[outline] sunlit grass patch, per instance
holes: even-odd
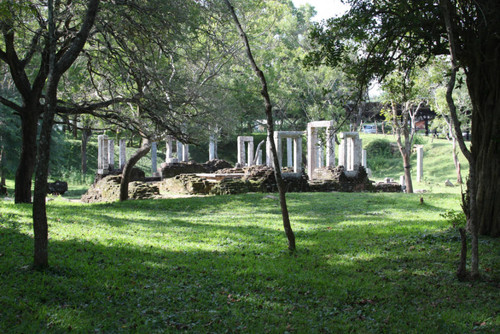
[[[224,332],[231,331],[260,332],[449,332],[496,331],[499,327],[500,306],[496,297],[498,293],[500,245],[496,239],[481,239],[480,254],[483,280],[474,284],[458,282],[454,276],[460,245],[459,237],[439,214],[448,209],[459,209],[459,197],[455,194],[426,194],[422,195],[347,193],[293,193],[287,195],[292,224],[296,234],[298,251],[292,255],[287,250],[278,201],[263,194],[140,201],[89,205],[57,200],[48,202],[50,269],[42,273],[31,271],[32,246],[31,206],[0,202],[0,276],[3,283],[0,287],[0,331],[5,332],[62,332],[70,330],[81,332]],[[421,195],[426,201],[420,205]]]

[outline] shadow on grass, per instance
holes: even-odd
[[[53,224],[68,224],[73,214],[74,224],[111,231],[109,238],[117,241],[105,244],[101,238],[80,240],[78,234],[67,240],[50,239],[51,269],[42,273],[30,271],[32,239],[10,223],[14,216],[2,222],[0,258],[2,285],[0,289],[1,331],[33,332],[74,330],[78,332],[174,332],[180,330],[195,332],[282,332],[286,331],[307,332],[408,332],[471,332],[478,320],[484,330],[498,329],[499,306],[493,302],[499,287],[487,282],[469,286],[455,281],[453,274],[458,246],[458,236],[444,229],[427,232],[408,220],[405,228],[393,230],[402,224],[400,218],[367,215],[396,206],[412,211],[424,211],[409,197],[402,200],[392,196],[353,195],[349,206],[341,202],[345,195],[331,194],[323,195],[291,194],[290,205],[301,217],[297,219],[298,253],[290,256],[285,250],[284,239],[277,223],[267,226],[253,224],[241,226],[236,223],[275,211],[275,203],[260,195],[120,203],[86,206],[78,205],[54,206],[49,214],[61,216],[61,221]],[[242,212],[230,207],[238,205],[251,207],[249,216],[242,216],[232,225],[208,214],[221,210],[226,214]],[[182,241],[154,235],[159,232],[171,233],[181,228],[176,237]],[[132,237],[133,230],[149,241],[141,243]],[[207,214],[207,223],[192,219],[201,214]],[[157,214],[178,214],[167,221]],[[118,213],[125,218],[113,218],[112,212]],[[489,248],[499,250],[498,243],[493,243]],[[440,207],[429,206],[430,211],[438,211]],[[280,220],[275,213],[269,220]],[[371,225],[361,225],[367,218]]]

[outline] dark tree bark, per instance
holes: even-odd
[[[123,168],[122,177],[120,185],[120,201],[124,201],[128,199],[128,186],[130,178],[131,173],[133,168],[140,159],[147,155],[151,148],[151,144],[148,139],[144,138],[142,141],[142,145],[132,156],[127,162]]]
[[[25,107],[21,115],[22,120],[21,124],[22,138],[22,149],[18,167],[16,171],[15,182],[15,203],[31,203],[31,196],[32,178],[36,162],[36,145],[39,118],[41,106],[38,105],[31,108]]]
[[[272,106],[264,73],[260,70],[255,61],[252,54],[248,39],[229,0],[224,0],[229,10],[241,37],[244,43],[247,56],[255,73],[260,80],[262,86],[261,93],[265,102],[265,110],[267,119],[268,133],[268,140],[271,145],[271,149],[273,157],[275,177],[276,178],[279,194],[284,230],[288,240],[288,248],[291,252],[296,250],[295,237],[290,222],[286,201],[286,196],[279,162],[276,147],[274,140],[274,129],[272,113]]]
[[[75,38],[64,54],[56,61],[55,47],[56,43],[53,4],[53,0],[48,0],[48,13],[49,35],[48,39],[49,49],[49,66],[46,90],[46,109],[43,116],[43,121],[40,136],[34,195],[33,212],[34,246],[34,269],[41,270],[48,267],[48,227],[46,211],[46,199],[47,189],[48,167],[50,159],[50,151],[51,135],[57,103],[57,89],[61,76],[66,72],[76,59],[83,47],[96,17],[99,4],[99,0],[89,0],[86,15],[81,27]]]

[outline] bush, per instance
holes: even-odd
[[[394,156],[391,146],[391,144],[388,140],[384,139],[378,139],[369,143],[366,147],[367,154],[371,157],[389,158],[393,158]]]

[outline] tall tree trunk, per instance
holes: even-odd
[[[40,113],[36,106],[30,107],[26,106],[21,117],[22,143],[22,147],[20,159],[15,178],[15,203],[31,203],[31,193],[32,179],[35,167],[37,146],[36,142],[37,138],[38,122]]]
[[[53,0],[48,0],[48,17],[49,35],[48,39],[49,49],[49,69],[45,93],[47,102],[43,118],[42,127],[40,135],[35,184],[33,211],[34,247],[34,268],[39,270],[48,267],[48,227],[46,211],[46,200],[48,169],[50,158],[50,153],[51,135],[57,102],[57,88],[61,77],[76,59],[84,45],[95,19],[100,0],[89,0],[86,16],[83,21],[82,26],[66,53],[62,55],[56,64],[56,31],[54,20]]]
[[[406,190],[407,193],[413,193],[413,188],[411,174],[411,161],[410,154],[407,152],[401,152],[403,160]]]
[[[265,110],[267,118],[268,134],[268,140],[271,145],[271,149],[273,157],[275,177],[277,182],[284,229],[286,235],[288,240],[288,248],[291,252],[296,250],[295,237],[290,223],[286,200],[286,196],[279,162],[276,147],[274,140],[274,125],[272,114],[272,106],[264,73],[260,70],[256,63],[252,54],[248,39],[229,0],[224,0],[231,14],[241,38],[244,43],[247,56],[251,64],[252,68],[261,82],[262,87],[261,92],[265,102]]]
[[[458,159],[457,150],[457,140],[455,136],[453,136],[452,141],[452,149],[453,159],[457,175],[457,183],[462,184],[463,182],[462,176],[461,175],[461,167],[460,163]]]
[[[46,199],[47,189],[48,169],[50,158],[50,149],[52,129],[57,100],[57,89],[59,78],[55,73],[55,50],[56,44],[53,3],[53,0],[48,0],[49,49],[49,73],[47,81],[46,94],[46,100],[47,104],[43,117],[42,127],[40,132],[38,157],[35,181],[33,212],[34,248],[34,269],[41,270],[48,267],[48,227],[46,211]]]
[[[51,134],[54,117],[54,111],[50,105],[44,113],[42,127],[39,141],[38,158],[35,181],[33,208],[34,249],[34,268],[40,270],[48,267],[48,226],[46,212],[46,199],[47,189],[48,169],[50,158],[50,150]]]
[[[496,66],[483,65],[478,68],[471,68],[468,74],[467,79],[470,94],[473,105],[472,124],[471,153],[473,160],[475,175],[470,177],[474,185],[474,192],[471,196],[475,201],[475,218],[479,234],[495,237],[500,237],[500,117],[500,65],[497,60]]]
[[[123,168],[122,177],[120,185],[120,201],[124,201],[128,199],[128,186],[130,178],[131,173],[133,168],[140,159],[146,155],[147,155],[151,148],[151,144],[149,139],[144,138],[142,142],[142,146],[135,152],[127,162]]]

